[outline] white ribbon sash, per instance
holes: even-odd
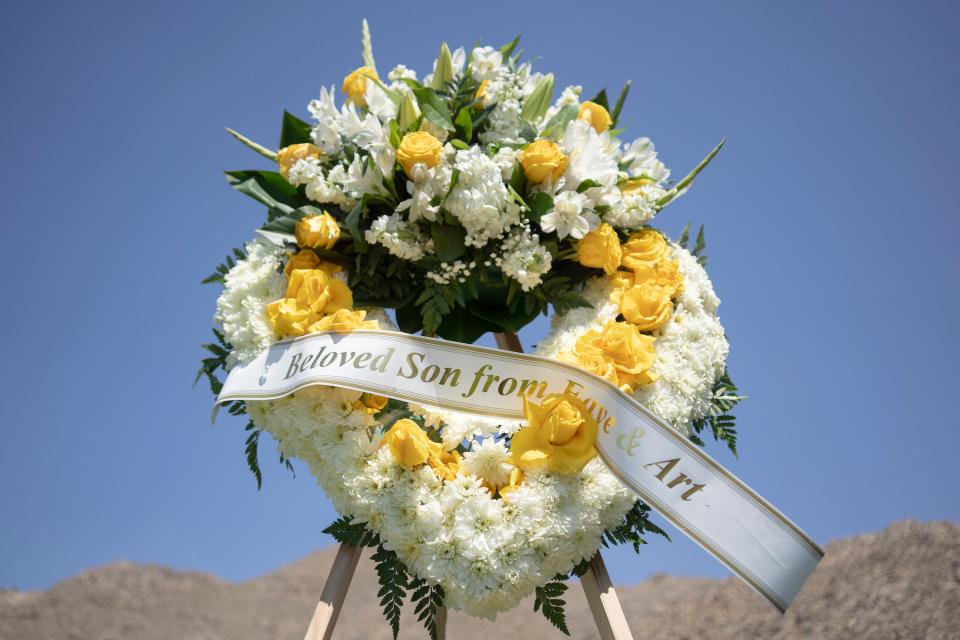
[[[216,402],[277,399],[308,385],[332,385],[386,396],[399,400],[512,420],[523,419],[522,400],[525,393],[535,402],[549,393],[574,393],[584,400],[601,426],[596,446],[608,468],[635,493],[754,588],[783,613],[824,554],[817,544],[771,505],[696,446],[611,383],[571,365],[534,356],[401,333],[376,330],[356,330],[348,334],[318,333],[276,343],[247,365],[232,369]]]

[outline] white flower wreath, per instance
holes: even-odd
[[[416,574],[444,588],[447,606],[491,619],[558,574],[566,574],[597,551],[604,531],[618,527],[636,499],[595,457],[579,474],[561,475],[545,471],[527,473],[523,483],[501,499],[490,492],[483,482],[503,486],[510,474],[509,452],[501,437],[513,435],[520,425],[431,408],[410,407],[430,425],[437,425],[447,450],[469,441],[460,473],[453,481],[443,482],[428,465],[409,470],[396,461],[389,447],[381,446],[381,435],[391,416],[376,417],[355,407],[361,393],[335,387],[311,387],[279,400],[247,403],[247,410],[257,428],[274,435],[283,456],[304,461],[338,511],[365,525]],[[716,311],[719,301],[703,268],[687,250],[675,245],[671,248],[685,283],[670,320],[656,333],[656,382],[641,387],[632,395],[683,431],[691,421],[709,414],[714,384],[723,371],[728,348]],[[247,255],[228,272],[216,315],[239,362],[251,358],[278,339],[264,319],[264,308],[282,292],[283,250],[260,239],[247,245]],[[572,350],[577,340],[589,330],[598,330],[619,315],[618,305],[610,301],[611,280],[603,275],[586,284],[584,296],[593,306],[554,316],[552,329],[537,347],[536,354],[553,359]],[[383,309],[367,309],[367,318],[378,320],[382,329],[397,329]]]

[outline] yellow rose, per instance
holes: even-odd
[[[353,310],[344,308],[336,311],[317,320],[310,325],[308,329],[309,333],[328,331],[343,333],[349,332],[355,329],[375,329],[379,328],[379,324],[377,320],[365,321],[366,310]]]
[[[566,352],[559,354],[558,359],[562,361],[573,365],[597,376],[606,379],[619,386],[618,377],[615,365],[612,360],[605,355],[602,350],[591,344],[582,344],[578,343],[573,352]]]
[[[540,405],[535,405],[524,395],[524,413],[528,424],[514,435],[510,447],[511,455],[517,467],[528,470],[545,468],[560,474],[578,473],[597,453],[595,446],[599,426],[587,409],[583,401],[574,396],[562,394],[549,394]]]
[[[479,86],[475,94],[475,100],[482,100],[486,96],[488,88],[490,84],[490,79],[484,79]]]
[[[353,404],[353,408],[364,411],[370,414],[375,414],[382,410],[388,403],[388,398],[374,394],[364,393]]]
[[[460,468],[462,458],[458,451],[454,450],[449,452],[443,450],[441,445],[437,444],[439,453],[432,452],[427,461],[433,470],[435,475],[441,480],[450,481],[455,479]]]
[[[653,265],[666,255],[667,249],[666,241],[660,233],[651,229],[644,229],[631,234],[622,247],[622,259],[621,264],[628,269],[636,269],[643,265]]]
[[[315,145],[308,143],[299,143],[285,147],[277,152],[277,160],[280,174],[287,180],[290,170],[297,160],[309,158],[320,158],[323,152]]]
[[[622,195],[629,196],[638,195],[642,193],[642,188],[646,186],[654,183],[654,180],[647,178],[632,178],[627,180],[619,185]]]
[[[585,266],[595,268],[603,268],[608,275],[614,274],[621,262],[621,248],[618,236],[613,228],[609,224],[603,223],[600,226],[586,234],[578,243],[577,252],[578,261]]]
[[[607,110],[601,105],[590,101],[586,101],[580,105],[577,119],[585,121],[593,127],[597,133],[602,133],[610,128],[612,121],[611,117]]]
[[[405,134],[397,150],[397,160],[401,165],[408,177],[412,177],[413,165],[420,163],[430,168],[437,166],[440,162],[443,145],[434,135],[424,131],[420,131]]]
[[[296,223],[295,234],[298,245],[303,248],[332,249],[341,235],[337,221],[325,211],[319,215],[309,215],[302,218]]]
[[[611,279],[614,289],[622,289],[640,285],[649,282],[654,282],[669,294],[671,298],[675,298],[683,292],[683,275],[680,273],[678,259],[664,258],[652,265],[647,263],[638,263],[633,271],[618,271]]]
[[[297,336],[306,334],[309,326],[317,316],[307,307],[299,303],[296,299],[285,298],[270,303],[266,310],[268,319],[275,333],[282,336]]]
[[[296,299],[302,306],[319,315],[328,315],[333,314],[342,309],[350,309],[353,305],[352,292],[344,282],[319,269],[296,269],[291,272],[285,297]]]
[[[656,358],[655,337],[641,334],[635,325],[624,322],[608,322],[601,331],[593,330],[587,331],[577,340],[574,351],[575,355],[585,354],[588,361],[595,358],[598,351],[608,363],[607,367],[613,370],[613,375],[603,376],[628,393],[632,393],[636,386],[650,383],[656,380],[658,376],[649,370]]]
[[[521,485],[524,478],[524,472],[516,466],[510,473],[508,484],[502,487],[500,487],[498,491],[501,497],[505,497],[512,491],[516,489]]]
[[[322,259],[313,251],[308,249],[304,249],[295,254],[291,254],[284,269],[284,273],[289,277],[291,271],[295,269],[320,269],[331,275],[343,271],[343,269],[339,264]]]
[[[384,444],[388,445],[396,461],[408,469],[418,466],[427,462],[431,455],[439,457],[442,451],[442,446],[430,440],[426,433],[413,421],[409,419],[401,419],[396,421],[386,433],[383,440]]]
[[[638,330],[647,332],[656,330],[668,321],[673,309],[670,291],[659,285],[654,281],[647,281],[642,284],[626,288],[615,288],[611,295],[611,300],[618,304],[621,312],[625,319],[636,326]]]
[[[352,72],[345,77],[342,86],[342,90],[349,100],[358,106],[362,107],[366,107],[366,100],[365,95],[369,79],[374,78],[379,79],[375,71],[368,66],[362,66]]]
[[[568,164],[568,159],[558,145],[551,141],[545,140],[538,140],[526,146],[519,155],[520,162],[528,180],[533,183],[541,183],[549,177],[554,182],[562,176]]]

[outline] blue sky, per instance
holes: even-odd
[[[441,40],[469,47],[478,37],[497,46],[522,31],[522,47],[563,84],[583,83],[586,94],[633,79],[634,87],[624,112],[631,136],[650,135],[675,175],[684,173],[723,137],[728,145],[691,191],[656,220],[673,235],[688,221],[706,225],[710,267],[732,348],[729,370],[750,397],[739,410],[740,460],[713,445],[709,450],[820,541],[881,528],[898,518],[960,519],[956,470],[956,365],[960,356],[956,190],[960,141],[959,9],[952,3],[656,3],[471,3],[454,13],[450,3],[169,3],[19,3],[8,7],[0,29],[2,141],[2,331],[4,403],[0,403],[0,587],[42,588],[84,569],[121,558],[205,570],[236,580],[259,575],[331,542],[321,532],[335,513],[302,465],[294,479],[263,448],[264,488],[259,494],[243,460],[243,422],[224,418],[209,426],[210,395],[190,384],[209,330],[217,289],[198,284],[228,250],[249,238],[264,211],[226,186],[220,171],[266,166],[222,131],[227,126],[274,145],[284,107],[304,117],[308,100],[359,64],[359,20],[370,18],[378,64],[428,69]],[[659,571],[688,575],[726,576],[724,568],[677,532],[673,544],[656,539],[637,559],[627,550],[606,554],[615,582],[632,582]],[[523,333],[528,345],[545,329],[541,321]]]

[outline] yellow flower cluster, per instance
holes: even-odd
[[[339,238],[339,228],[335,219],[325,212],[321,215],[307,216],[300,220],[296,227],[296,238],[301,250],[289,257],[285,270],[288,282],[284,298],[270,303],[266,310],[268,319],[276,334],[283,336],[298,336],[313,332],[328,331],[344,332],[359,328],[378,328],[377,321],[365,321],[366,311],[353,309],[353,293],[346,284],[334,275],[342,270],[341,266],[319,257],[312,249],[331,249]]]
[[[600,377],[607,379],[627,393],[632,393],[637,386],[654,382],[658,376],[649,370],[656,358],[655,340],[653,336],[642,334],[635,325],[627,322],[615,322],[611,321],[599,330],[589,330],[577,339],[573,352],[560,355],[562,359]]]
[[[603,269],[611,278],[613,285],[611,300],[618,305],[625,322],[610,322],[601,329],[588,331],[578,339],[572,352],[562,354],[561,358],[610,381],[629,394],[638,386],[654,382],[658,376],[650,370],[656,359],[655,338],[648,334],[658,329],[668,321],[673,311],[673,299],[683,291],[683,281],[676,260],[669,257],[664,236],[650,228],[633,233],[622,246],[614,229],[605,223],[582,238],[578,246],[578,261],[585,266]]]
[[[630,235],[622,247],[621,265],[630,271],[617,273],[613,278],[614,288],[611,298],[618,305],[625,320],[644,332],[652,332],[664,325],[669,319],[673,310],[672,300],[682,292],[683,282],[677,260],[670,258],[664,236],[652,229],[644,229]]]
[[[510,447],[511,457],[515,465],[522,470],[546,469],[561,474],[578,473],[597,453],[595,444],[598,433],[598,423],[592,416],[583,401],[575,396],[567,394],[549,394],[540,405],[533,404],[524,396],[524,412],[527,424],[513,436]],[[510,475],[510,485],[504,488],[508,491],[515,487],[514,476]],[[516,484],[522,481],[522,474],[517,474]]]
[[[426,433],[414,421],[405,418],[396,421],[384,436],[383,443],[389,446],[394,458],[405,468],[410,469],[428,463],[438,478],[442,480],[450,481],[455,478],[459,470],[462,459],[459,453],[455,450],[448,452],[444,451],[442,445],[429,439]]]

